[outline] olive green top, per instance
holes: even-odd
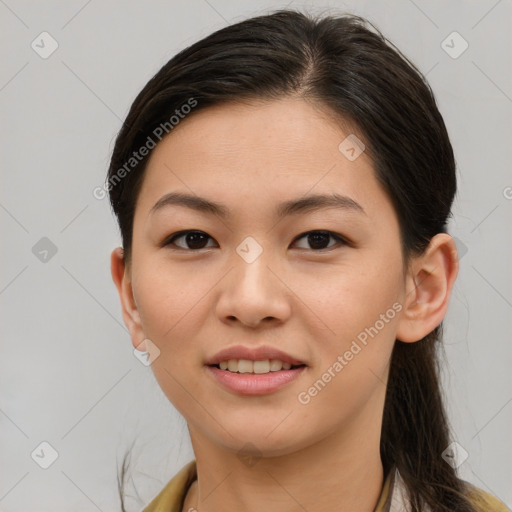
[[[187,464],[169,481],[158,495],[144,508],[142,512],[182,512],[184,499],[190,486],[197,478],[196,460],[193,460]],[[407,502],[406,494],[403,482],[398,472],[394,469],[386,476],[378,502],[374,512],[402,512],[406,510],[404,506]],[[469,497],[479,512],[511,512],[500,500],[490,494],[468,483],[469,487]]]

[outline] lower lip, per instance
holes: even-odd
[[[234,373],[226,370],[222,370],[214,366],[207,366],[208,371],[225,387],[230,390],[242,395],[265,395],[277,391],[292,381],[296,379],[306,370],[307,366],[302,366],[294,369],[271,372],[264,374]]]

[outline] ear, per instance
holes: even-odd
[[[123,248],[119,247],[114,249],[111,255],[111,270],[112,278],[118,291],[121,303],[123,319],[130,333],[132,341],[132,345],[140,351],[147,350],[144,343],[145,337],[142,327],[140,317],[133,293],[130,268],[125,265]]]
[[[442,321],[446,314],[453,285],[458,273],[459,265],[456,246],[452,237],[445,233],[439,233],[433,237],[424,253],[411,261],[406,277],[406,292],[403,309],[396,333],[396,339],[405,342],[414,342],[420,340],[435,329]]]

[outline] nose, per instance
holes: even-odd
[[[274,322],[278,324],[284,322],[290,317],[292,293],[286,284],[286,277],[283,272],[275,262],[264,256],[265,250],[256,260],[249,263],[245,261],[237,255],[233,262],[234,267],[220,283],[220,294],[216,307],[216,312],[221,321],[231,324],[237,322],[249,327],[255,328],[263,324]]]

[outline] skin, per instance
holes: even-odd
[[[120,295],[123,317],[135,346],[143,351],[148,338],[161,352],[150,366],[162,390],[187,421],[198,468],[198,479],[188,491],[183,511],[193,507],[201,512],[240,511],[297,511],[301,506],[309,512],[340,510],[373,511],[377,503],[385,477],[379,453],[382,414],[391,352],[396,339],[415,343],[439,325],[445,315],[458,269],[456,246],[449,234],[436,234],[424,254],[405,264],[402,260],[398,219],[389,199],[377,182],[371,160],[365,152],[351,162],[337,148],[350,132],[323,111],[303,99],[284,98],[279,101],[223,105],[200,111],[181,122],[153,151],[136,205],[131,263],[124,265],[122,248],[113,250],[111,260],[112,276]],[[307,363],[307,371],[279,391],[263,396],[243,396],[226,390],[206,371],[205,360],[226,347],[240,344],[248,346],[272,345]],[[401,309],[307,405],[296,398],[322,376],[363,330],[374,324],[396,302]],[[348,196],[361,205],[365,213],[331,207],[278,219],[272,215],[277,203],[313,194],[334,192]],[[150,210],[161,197],[171,191],[189,193],[225,204],[231,213],[226,219],[180,206],[168,206],[151,215]],[[193,250],[184,237],[174,241],[179,246],[160,246],[164,240],[180,230],[200,230],[208,235],[201,250]],[[263,251],[253,263],[247,263],[235,250],[248,235],[256,239]],[[328,237],[319,250],[302,234],[315,230],[328,230],[350,240],[348,246]],[[254,464],[243,462],[238,455],[244,445]]]

